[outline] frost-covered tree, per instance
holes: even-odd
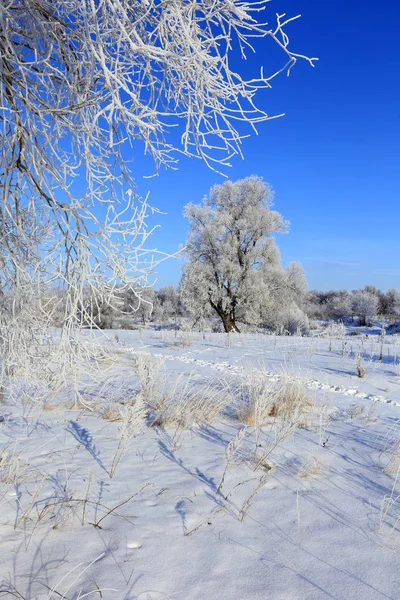
[[[308,287],[304,270],[300,263],[294,262],[290,263],[285,271],[282,267],[279,257],[272,268],[268,263],[261,271],[262,275],[260,293],[258,299],[259,320],[253,320],[253,324],[260,324],[266,328],[285,335],[304,334],[308,333],[309,327],[309,322],[304,310],[306,302]]]
[[[267,297],[269,285],[280,287],[282,276],[278,251],[271,235],[280,232],[286,232],[287,224],[279,213],[272,210],[273,194],[272,188],[259,177],[252,176],[234,183],[229,181],[213,187],[200,205],[188,204],[185,210],[185,214],[189,220],[190,228],[186,251],[188,262],[184,269],[182,285],[183,296],[192,308],[209,305],[221,319],[226,332],[239,331],[237,321],[244,318],[247,312],[260,312],[260,308]]]
[[[156,293],[158,304],[157,316],[162,322],[166,322],[172,320],[176,323],[178,318],[183,315],[183,309],[178,289],[172,285],[166,287],[160,288]]]
[[[325,319],[327,316],[326,303],[326,299],[323,293],[316,290],[312,290],[307,294],[305,304],[305,310],[307,314],[310,318],[317,319]]]
[[[353,301],[351,295],[346,291],[342,291],[334,294],[327,300],[326,305],[327,316],[330,317],[341,320],[352,315],[353,311]]]
[[[395,318],[400,317],[400,291],[394,288],[389,290],[385,293],[381,292],[382,291],[378,292],[379,302],[379,313],[383,315],[387,315]]]
[[[295,297],[298,305],[302,305],[305,301],[308,290],[308,285],[305,272],[303,266],[298,262],[290,262],[286,270],[287,281],[287,285],[289,289]]]
[[[123,310],[124,314],[129,316],[134,320],[139,320],[142,325],[146,325],[147,322],[151,320],[156,309],[157,301],[157,297],[155,291],[150,287],[139,287],[141,288],[130,287],[124,291],[124,303]]]
[[[356,291],[353,295],[353,312],[359,319],[359,324],[363,326],[368,325],[373,317],[377,314],[378,304],[378,299],[376,295],[367,291],[362,290],[360,291]]]
[[[396,289],[390,289],[386,294],[388,301],[388,313],[393,316],[395,317],[399,317],[400,315],[400,290]]]

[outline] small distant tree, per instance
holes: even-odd
[[[183,315],[183,309],[178,289],[172,285],[161,288],[156,293],[158,303],[157,318],[164,322],[172,320],[176,323],[177,319]]]
[[[230,181],[214,186],[201,205],[189,204],[184,211],[190,223],[190,231],[186,250],[188,262],[184,269],[182,289],[185,297],[197,306],[208,304],[220,318],[226,332],[239,332],[238,317],[245,314],[246,310],[254,310],[261,303],[267,282],[266,277],[269,270],[276,272],[278,265],[279,257],[273,240],[270,236],[275,233],[287,231],[287,224],[279,213],[273,210],[273,189],[259,177],[252,176],[234,183]],[[294,282],[296,269],[291,274]]]
[[[153,289],[149,287],[140,287],[138,288],[132,287],[124,290],[124,313],[132,316],[132,319],[141,321],[142,325],[145,325],[151,318],[155,309],[155,305],[157,300],[156,295]]]
[[[310,318],[317,319],[325,319],[327,315],[326,306],[326,301],[323,300],[321,296],[321,292],[315,290],[311,290],[307,295],[305,299],[305,310],[307,314]]]
[[[112,329],[115,315],[115,309],[108,303],[100,301],[93,303],[90,312],[90,320],[87,325],[92,327],[94,325],[100,329]]]
[[[380,292],[378,293],[379,297],[379,312],[380,314],[394,318],[400,317],[400,291],[396,289],[389,289],[386,293]]]
[[[298,262],[291,262],[288,266],[286,270],[287,284],[292,293],[295,297],[297,306],[303,305],[306,299],[307,294],[308,290],[308,285],[304,269],[302,265]]]
[[[390,314],[395,317],[400,317],[400,291],[397,289],[392,289],[387,292],[387,293],[389,308],[389,314]]]
[[[373,317],[377,314],[378,304],[378,297],[374,294],[367,291],[358,291],[353,294],[353,313],[357,316],[359,320],[359,324],[362,326],[368,325]]]
[[[373,285],[365,285],[362,291],[364,291],[372,295],[378,296],[379,292],[379,290]]]
[[[353,311],[352,308],[352,300],[351,296],[348,292],[344,291],[340,292],[329,298],[326,304],[327,315],[336,319],[342,320],[346,317],[351,316]]]

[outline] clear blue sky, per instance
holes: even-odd
[[[292,50],[320,57],[314,69],[305,64],[298,64],[289,78],[282,76],[276,80],[274,88],[260,95],[259,105],[270,113],[285,112],[285,117],[260,125],[258,134],[243,142],[244,160],[235,157],[232,168],[226,170],[228,177],[234,180],[254,174],[260,175],[275,188],[275,208],[291,222],[290,233],[277,238],[284,265],[295,259],[304,265],[311,289],[355,288],[370,284],[383,288],[400,287],[400,206],[400,55],[398,47],[400,4],[395,0],[379,2],[368,0],[273,0],[269,6],[269,16],[285,11],[288,15],[302,14],[302,19],[290,25]],[[143,195],[149,190],[151,203],[167,214],[158,218],[161,227],[153,237],[153,246],[173,253],[186,239],[187,223],[182,214],[184,205],[191,201],[198,203],[213,184],[223,182],[224,178],[209,170],[199,160],[183,158],[177,171],[162,170],[156,179],[143,179],[145,164],[138,156],[136,163],[138,191]],[[156,287],[179,283],[181,264],[174,259],[160,265]],[[248,62],[249,68],[263,61],[261,46],[257,57]]]

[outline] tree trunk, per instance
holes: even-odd
[[[222,307],[222,303],[220,302],[216,304],[212,301],[210,292],[209,295],[209,301],[211,306],[215,311],[221,319],[226,333],[234,332],[237,333],[241,333],[235,322],[234,312],[228,313],[224,312]]]
[[[240,331],[231,315],[220,315],[223,323],[225,332],[228,333],[232,332],[239,333],[240,333]]]

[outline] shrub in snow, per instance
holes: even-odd
[[[353,307],[353,313],[358,317],[360,326],[364,326],[370,324],[371,319],[377,314],[378,304],[378,300],[377,296],[369,292],[365,291],[359,291],[354,294],[352,303]]]
[[[339,323],[330,321],[326,325],[325,330],[324,328],[323,336],[329,339],[343,339],[346,334],[346,329],[343,323]]]
[[[352,403],[346,410],[346,412],[351,419],[356,418],[360,416],[364,413],[364,407],[355,403]]]
[[[386,309],[388,314],[394,317],[400,317],[400,291],[396,289],[391,289],[386,293],[387,301],[387,307]]]
[[[144,401],[150,404],[156,404],[159,402],[162,395],[165,378],[164,360],[149,353],[144,352],[140,352],[135,355],[134,368],[135,372],[138,377],[140,384],[140,394]]]
[[[158,302],[157,305],[157,312],[155,316],[155,320],[165,323],[172,320],[176,323],[180,319],[183,317],[185,312],[183,307],[178,289],[172,285],[161,289],[156,292]]]
[[[352,313],[352,299],[349,293],[341,293],[334,296],[329,299],[326,304],[326,309],[329,317],[339,319],[344,319],[345,317],[349,317]]]
[[[360,378],[364,378],[367,372],[367,371],[364,365],[364,361],[363,357],[359,354],[356,355],[355,363],[357,376]]]
[[[310,328],[308,316],[297,306],[293,303],[277,315],[275,328],[277,332],[292,335],[308,335]]]

